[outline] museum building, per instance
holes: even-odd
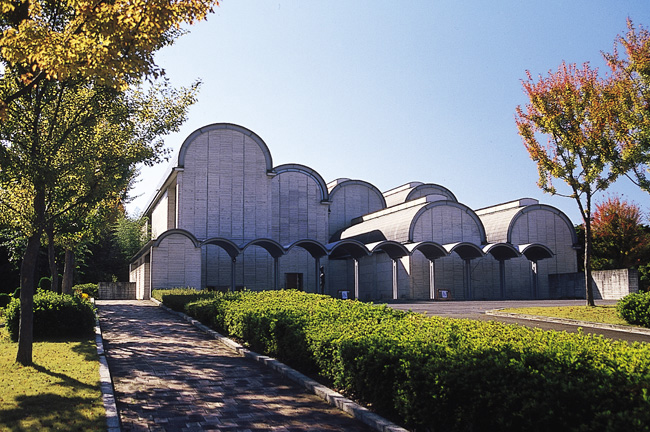
[[[528,197],[474,211],[461,203],[451,191],[437,184],[412,182],[382,193],[369,182],[344,178],[326,183],[317,171],[300,164],[273,165],[271,154],[265,142],[252,131],[238,125],[219,123],[199,128],[184,141],[144,212],[152,240],[134,257],[130,266],[130,281],[136,283],[137,298],[149,298],[151,290],[178,287],[223,290],[259,290],[292,288],[339,297],[378,301],[393,299],[520,299],[577,297],[582,294],[549,283],[549,275],[577,272],[577,241],[574,228],[567,216],[557,209]]]

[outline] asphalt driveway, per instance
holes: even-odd
[[[564,324],[548,321],[544,319],[534,320],[487,315],[486,312],[495,309],[545,306],[549,307],[558,306],[580,306],[585,305],[585,300],[509,300],[505,301],[393,301],[385,303],[391,307],[401,310],[409,310],[430,315],[452,318],[499,321],[509,324],[517,324],[549,330],[575,332],[580,328],[587,334],[598,334],[611,339],[624,340],[630,342],[641,342],[650,343],[650,334],[637,332],[634,327],[621,330],[594,328],[588,323],[583,322],[576,325]],[[616,300],[597,300],[596,305],[611,305],[616,304]]]

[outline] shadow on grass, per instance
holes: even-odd
[[[36,364],[32,364],[31,367],[37,371],[44,374],[48,375],[61,380],[60,384],[71,387],[76,391],[84,389],[89,390],[93,390],[97,388],[96,386],[85,383],[80,381],[65,374],[51,371],[45,367]]]
[[[0,430],[17,432],[57,430],[76,431],[105,431],[105,417],[99,409],[93,409],[97,402],[93,397],[67,397],[50,393],[44,393],[39,395],[27,396],[20,396],[16,398],[17,406],[9,409],[0,409]]]

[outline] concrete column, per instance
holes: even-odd
[[[436,299],[435,284],[435,261],[433,260],[429,260],[429,285],[430,297],[431,301]]]
[[[534,299],[538,299],[538,274],[537,261],[530,261],[531,263],[532,291],[532,295]]]
[[[232,256],[231,265],[231,287],[230,292],[234,292],[236,288],[236,258]]]
[[[320,259],[319,257],[315,257],[315,290],[314,292],[318,294],[324,294],[321,292],[320,285]]]
[[[354,258],[354,292],[355,300],[358,300],[359,296],[359,266],[358,259]]]
[[[506,299],[506,289],[505,285],[506,281],[505,276],[505,260],[499,260],[499,265],[500,287],[500,295],[502,299]]]
[[[392,283],[393,299],[396,300],[398,299],[398,286],[397,261],[396,259],[392,259]]]
[[[472,285],[471,280],[471,259],[464,259],[464,283],[465,287],[466,300],[470,300],[473,299]]]
[[[274,257],[274,289],[278,291],[279,285],[279,259],[278,257]]]

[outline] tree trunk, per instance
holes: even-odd
[[[70,249],[65,249],[65,258],[63,278],[62,285],[62,294],[72,294],[73,279],[74,261],[74,252]]]
[[[584,258],[585,280],[586,306],[595,306],[592,284],[592,273],[591,266],[592,244],[591,217],[591,196],[587,196],[586,214],[583,218],[585,226],[585,249]]]
[[[20,318],[19,327],[18,347],[16,361],[22,365],[27,366],[32,364],[33,326],[33,299],[36,282],[36,276],[37,262],[44,219],[45,205],[45,195],[44,191],[37,191],[34,201],[35,224],[33,233],[29,238],[21,266]]]
[[[55,251],[54,242],[54,231],[53,222],[51,221],[46,227],[46,231],[48,239],[48,256],[49,266],[51,277],[51,290],[55,292],[60,293],[61,291],[59,285],[58,268],[57,268]]]

